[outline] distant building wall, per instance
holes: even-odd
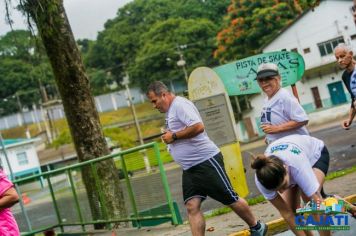
[[[0,130],[7,129],[23,125],[23,123],[30,124],[44,121],[44,113],[38,108],[30,111],[23,112],[23,116],[19,113],[9,115],[0,117]],[[114,92],[94,97],[95,103],[98,112],[104,112],[113,111],[123,107],[128,107],[127,95],[125,90],[123,90]],[[138,88],[130,88],[131,95],[133,99],[133,103],[136,104],[142,103],[146,101],[146,97],[145,93]],[[61,119],[65,117],[63,106],[59,105],[51,108],[48,113],[52,120]],[[178,80],[174,80],[166,85],[174,92],[177,93],[182,93],[186,88],[186,83]],[[48,117],[45,118],[48,119]]]
[[[10,163],[12,171],[15,177],[25,176],[37,173],[41,173],[40,165],[35,147],[33,142],[29,142],[25,140],[24,142],[20,142],[14,146],[6,146],[6,150],[8,159]],[[3,166],[5,173],[10,174],[9,168],[3,152],[0,152],[0,158],[2,167]]]
[[[0,120],[0,130],[7,129],[23,125],[23,123],[30,124],[44,121],[44,113],[42,114],[41,110],[38,108],[34,110],[23,112],[23,116],[19,113],[1,117]],[[95,97],[95,101],[98,112],[104,112],[116,110],[123,107],[127,107],[128,105],[124,89],[123,91],[115,92],[108,94],[102,95]],[[48,110],[49,115],[52,120],[61,119],[65,117],[64,109],[62,105],[58,105]],[[134,104],[143,103],[145,100],[145,96],[138,88],[134,88],[130,90],[132,95]],[[45,118],[48,119],[48,117]]]

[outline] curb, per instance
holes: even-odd
[[[286,223],[283,218],[280,218],[266,223],[268,226],[268,230],[267,235],[274,235],[274,234],[283,232],[287,230],[288,230],[288,228]],[[250,231],[248,229],[244,229],[246,230],[239,231],[235,233],[229,234],[229,236],[248,236],[250,235]],[[343,198],[343,199],[351,203],[352,203],[356,202],[356,194],[354,194]]]

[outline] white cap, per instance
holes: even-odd
[[[256,79],[261,79],[273,76],[275,76],[279,75],[279,73],[278,66],[276,64],[272,63],[264,63],[260,65],[259,66],[257,70],[257,74]]]

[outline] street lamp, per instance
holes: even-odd
[[[177,45],[176,47],[176,51],[174,53],[179,55],[179,59],[176,64],[177,64],[177,66],[182,68],[184,75],[184,79],[185,77],[186,84],[188,84],[188,75],[186,67],[186,62],[183,55],[182,49],[188,48],[187,47],[187,45]],[[167,56],[166,61],[172,61],[172,59],[168,57]]]
[[[182,67],[184,74],[186,82],[187,84],[188,82],[188,78],[187,71],[185,65],[186,67],[186,61],[185,61],[182,53],[178,54],[180,55],[180,60],[177,61],[177,66]]]
[[[136,113],[135,108],[133,103],[131,94],[129,86],[130,81],[129,80],[129,76],[127,72],[121,83],[123,86],[124,84],[127,93],[127,97],[132,114],[133,115],[136,129],[137,135],[139,139],[141,145],[145,144],[144,143],[141,131],[140,126]],[[145,166],[147,173],[151,173],[151,169],[148,157],[146,151],[143,152],[143,157]]]

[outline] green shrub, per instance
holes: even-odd
[[[53,142],[48,146],[56,149],[63,145],[73,143],[71,135],[68,129],[64,129],[57,138],[53,140]]]
[[[136,142],[135,135],[131,135],[129,132],[125,131],[121,128],[116,128],[110,128],[104,129],[104,133],[105,137],[110,137],[113,142],[118,144],[121,149],[127,149],[135,146],[136,144],[137,146]]]

